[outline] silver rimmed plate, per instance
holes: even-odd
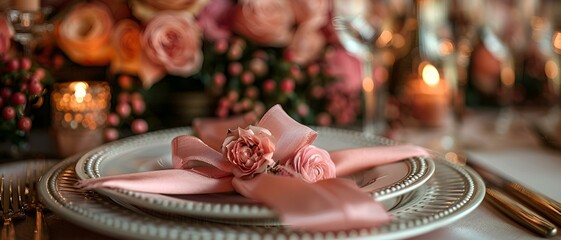
[[[116,201],[126,206],[133,206],[152,211],[171,214],[234,222],[239,223],[272,225],[276,223],[275,218],[276,214],[269,208],[236,194],[175,195],[167,195],[146,193],[119,189],[97,189],[96,191],[111,197]],[[158,131],[124,139],[102,146],[87,153],[80,158],[76,165],[77,176],[81,179],[86,179],[128,173],[171,168],[171,140],[178,135],[193,133],[189,127]],[[389,209],[396,205],[397,197],[409,192],[420,186],[428,180],[434,171],[434,163],[431,159],[423,157],[414,157],[405,160],[373,168],[350,176],[365,192],[370,192],[376,199],[385,203]],[[328,128],[315,128],[320,133],[314,144],[329,150],[378,145],[387,145],[394,143],[382,137],[366,136],[356,131]]]
[[[224,224],[199,220],[193,218],[172,216],[166,217],[157,217],[142,211],[133,211],[114,202],[111,198],[91,191],[83,191],[74,187],[78,180],[75,170],[75,165],[78,157],[71,157],[58,164],[43,176],[39,185],[39,192],[43,202],[55,213],[72,222],[89,229],[120,238],[131,239],[332,239],[337,238],[402,239],[420,235],[455,222],[474,210],[483,200],[485,187],[480,177],[470,169],[448,163],[443,160],[435,160],[436,170],[432,177],[423,185],[404,195],[401,201],[389,212],[393,217],[390,223],[378,227],[353,231],[335,232],[306,232],[294,231],[281,226],[266,226]]]

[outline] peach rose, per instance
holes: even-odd
[[[139,24],[129,19],[125,19],[120,21],[116,24],[115,31],[112,38],[112,45],[115,53],[111,62],[111,71],[115,73],[118,72],[129,73],[133,74],[138,73],[140,64],[141,52],[140,38],[141,30]]]
[[[5,54],[9,51],[11,44],[11,39],[14,35],[14,31],[11,25],[8,21],[8,20],[3,17],[0,17],[0,54]]]
[[[292,38],[292,30],[294,23],[294,18],[291,7],[287,1],[281,0],[241,0],[234,10],[234,15],[233,30],[259,44],[279,47],[286,46]]]
[[[272,167],[275,163],[272,157],[275,150],[275,144],[271,132],[267,129],[255,126],[250,126],[245,129],[240,128],[229,132],[222,146],[224,158],[236,166],[233,172],[236,177],[246,178],[250,178],[257,174],[267,171],[269,167]]]
[[[201,48],[201,34],[199,29],[193,18],[177,12],[161,12],[151,20],[147,24],[141,40],[144,55],[142,57],[141,62],[140,77],[147,88],[157,81],[167,73],[180,76],[187,77],[199,70],[203,61],[203,56]]]
[[[147,21],[149,20],[160,12],[168,10],[181,12],[185,14],[192,15],[196,14],[204,7],[208,0],[132,0],[130,2],[131,8],[133,15],[142,21]]]
[[[300,149],[293,158],[285,163],[285,167],[290,171],[295,173],[299,175],[299,177],[306,181],[311,183],[319,181],[324,179],[335,178],[336,176],[336,170],[335,165],[331,159],[329,154],[326,150],[310,145]]]
[[[77,4],[61,21],[58,26],[55,34],[58,45],[68,56],[72,60],[77,63],[84,65],[104,65],[109,63],[111,59],[113,50],[110,43],[113,30],[113,18],[109,9],[103,4],[92,2]]]

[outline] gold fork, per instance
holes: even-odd
[[[2,208],[2,212],[4,223],[2,229],[2,239],[15,239],[15,230],[13,220],[21,219],[25,218],[25,213],[23,212],[23,208],[21,204],[22,199],[21,197],[22,195],[20,185],[21,181],[19,177],[17,178],[17,182],[16,186],[11,175],[7,183],[4,175],[2,175],[0,179],[0,197]]]
[[[1,239],[15,239],[15,231],[14,226],[12,220],[12,214],[10,210],[10,192],[7,188],[4,175],[2,175],[0,179],[0,201],[2,206],[2,210],[3,224],[1,235]]]
[[[43,206],[38,198],[37,191],[37,184],[42,174],[47,170],[46,162],[42,164],[40,163],[30,163],[34,166],[27,165],[26,169],[25,184],[25,201],[24,208],[28,211],[35,211],[35,219],[34,240],[44,240],[49,238],[47,232],[43,211]]]

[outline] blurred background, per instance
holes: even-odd
[[[539,110],[547,121],[542,130],[552,136],[561,136],[559,120],[561,32],[561,2],[552,0],[399,0],[395,1],[289,0],[199,0],[167,1],[145,0],[100,0],[78,1],[50,0],[2,0],[0,24],[0,135],[2,158],[13,159],[42,150],[30,149],[35,136],[56,146],[56,156],[64,156],[128,136],[173,127],[188,126],[194,118],[225,118],[251,112],[262,114],[274,104],[280,104],[294,119],[305,124],[349,128],[397,139],[402,137],[403,129],[412,128],[436,132],[454,137],[465,117],[480,109],[497,112],[495,131],[501,133],[512,131],[510,123],[520,109]]]

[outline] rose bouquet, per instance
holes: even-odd
[[[132,0],[128,1],[95,1],[81,2],[70,7],[56,24],[55,37],[57,44],[71,61],[87,66],[107,66],[110,74],[132,76],[140,82],[143,90],[149,92],[153,85],[161,81],[170,80],[173,89],[183,89],[198,85],[216,101],[213,116],[224,117],[251,112],[262,114],[264,110],[276,104],[281,104],[294,119],[307,124],[328,125],[334,124],[347,125],[354,123],[360,115],[360,65],[356,59],[344,51],[334,36],[329,19],[330,5],[328,0],[261,0],[167,1]]]

